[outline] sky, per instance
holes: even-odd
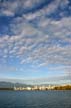
[[[21,81],[19,80],[35,80],[35,81],[43,83],[43,82],[48,83],[48,82],[55,83],[71,83],[71,0],[0,0],[0,80],[5,80],[5,79]]]

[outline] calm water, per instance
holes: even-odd
[[[71,91],[0,91],[0,108],[71,108]]]

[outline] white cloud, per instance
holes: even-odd
[[[27,10],[31,10],[34,8],[36,9],[37,6],[42,4],[43,2],[43,5],[45,1],[43,0],[39,1],[41,0],[17,0],[13,1],[5,1],[1,2],[1,5],[2,7],[0,11],[0,15],[13,16],[17,13],[18,13],[19,10],[19,15],[21,13],[22,15],[24,11],[27,12]],[[55,0],[50,3],[46,5],[46,3],[44,7],[39,10],[35,10],[39,12],[36,12],[32,14],[32,13],[32,11],[30,11],[31,13],[31,14],[28,14],[28,18],[25,14],[24,16],[26,16],[26,19],[32,19],[38,16],[41,16],[39,17],[46,15],[47,14],[48,15],[56,11],[58,8],[59,7],[62,9],[66,7],[68,5],[69,1],[67,0]]]
[[[14,13],[8,10],[3,10],[1,14],[8,16],[14,16]]]
[[[31,65],[35,65],[39,67],[42,66],[47,66],[51,64],[57,64],[64,65],[64,69],[67,70],[65,67],[66,66],[70,66],[71,64],[71,59],[70,61],[71,55],[71,21],[71,17],[63,17],[59,20],[57,21],[53,19],[52,19],[45,16],[48,15],[54,12],[59,6],[62,8],[68,5],[68,0],[55,0],[47,6],[43,6],[45,7],[39,10],[40,11],[36,10],[35,12],[31,13],[24,14],[24,13],[19,17],[13,18],[9,26],[10,27],[10,31],[15,35],[9,36],[10,35],[5,35],[1,37],[0,38],[0,55],[1,59],[2,59],[6,61],[5,57],[6,59],[9,55],[9,58],[14,58],[19,59],[20,63],[22,64],[27,63],[31,63]],[[6,9],[2,9],[1,12],[3,14],[7,16],[15,15],[15,13],[19,10],[17,9],[21,9],[20,11],[22,11],[21,6],[24,9],[30,8],[31,6],[35,5],[35,1],[37,3],[39,3],[39,1],[28,0],[23,2],[23,0],[20,1],[14,2],[5,2],[3,3],[3,7],[6,7]],[[36,23],[31,23],[28,21],[32,20],[33,22],[34,18]]]
[[[11,36],[6,36],[0,37],[0,44],[1,42],[0,47],[1,47],[0,51],[4,54],[4,57],[9,53],[9,56],[13,55],[12,56],[17,58],[18,57],[21,61],[21,63],[29,63],[31,62],[32,64],[36,63],[40,65],[41,67],[42,65],[46,66],[50,64],[58,64],[67,65],[71,65],[71,59],[70,61],[71,55],[71,38],[67,35],[70,35],[70,29],[71,25],[70,22],[71,18],[70,17],[68,18],[63,18],[63,19],[59,21],[55,21],[51,20],[51,22],[47,18],[46,23],[48,22],[50,24],[43,26],[40,25],[40,28],[36,28],[30,24],[26,22],[27,23],[23,23],[23,19],[21,19],[17,22],[18,26],[18,29],[16,28],[17,26],[15,22],[15,26],[13,23],[12,29],[13,31],[13,27],[15,28],[14,31],[16,31],[16,34],[19,34],[17,33],[19,28],[20,28],[20,30],[21,34],[17,35],[13,36],[9,37]],[[44,33],[44,28],[50,30],[46,33],[45,31]],[[6,54],[5,54],[7,50],[8,53]],[[16,23],[16,18],[15,21]],[[48,27],[49,25],[49,29]]]

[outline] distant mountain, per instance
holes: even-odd
[[[17,83],[5,82],[0,82],[0,88],[13,88],[14,86],[17,87],[23,87],[32,86],[30,85],[25,84]]]

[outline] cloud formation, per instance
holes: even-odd
[[[38,61],[36,62],[42,61],[40,62],[46,65],[51,64],[55,64],[53,63],[58,64],[56,63],[64,65],[68,64],[66,65],[71,65],[71,59],[70,61],[71,55],[71,42],[70,38],[69,34],[70,36],[70,32],[69,28],[68,31],[66,28],[70,27],[70,22],[66,24],[64,23],[66,25],[63,27],[62,27],[63,25],[61,25],[63,21],[63,18],[62,20],[58,21],[59,22],[53,21],[51,22],[52,24],[50,28],[50,32],[46,33],[45,33],[43,29],[43,31],[39,30],[39,28],[32,27],[32,26],[28,24],[27,23],[25,27],[23,23],[23,26],[22,26],[19,23],[19,27],[21,30],[21,26],[23,28],[23,29],[20,35],[11,36],[11,37],[7,35],[5,36],[0,37],[0,52],[1,50],[0,56],[2,53],[2,57],[10,56],[22,58],[21,63],[26,62],[32,62],[32,63],[36,61]],[[17,31],[15,30],[17,25],[13,25],[16,27],[14,27],[14,31]],[[53,24],[53,29],[52,27]],[[68,21],[68,18],[67,19]],[[64,21],[65,22],[67,21]],[[57,23],[59,24],[56,24]],[[48,26],[47,27],[48,29]]]
[[[50,65],[56,65],[63,66],[63,68],[66,72],[67,71],[71,70],[70,65],[71,67],[71,12],[70,14],[71,8],[70,1],[68,0],[29,0],[12,0],[9,1],[5,0],[4,2],[0,2],[0,17],[4,17],[4,16],[8,18],[13,18],[9,21],[8,28],[8,33],[4,34],[0,34],[0,62],[1,62],[5,63],[12,59],[14,61],[15,59],[18,60],[19,64],[21,65],[26,64],[30,64],[37,67],[46,67]]]

